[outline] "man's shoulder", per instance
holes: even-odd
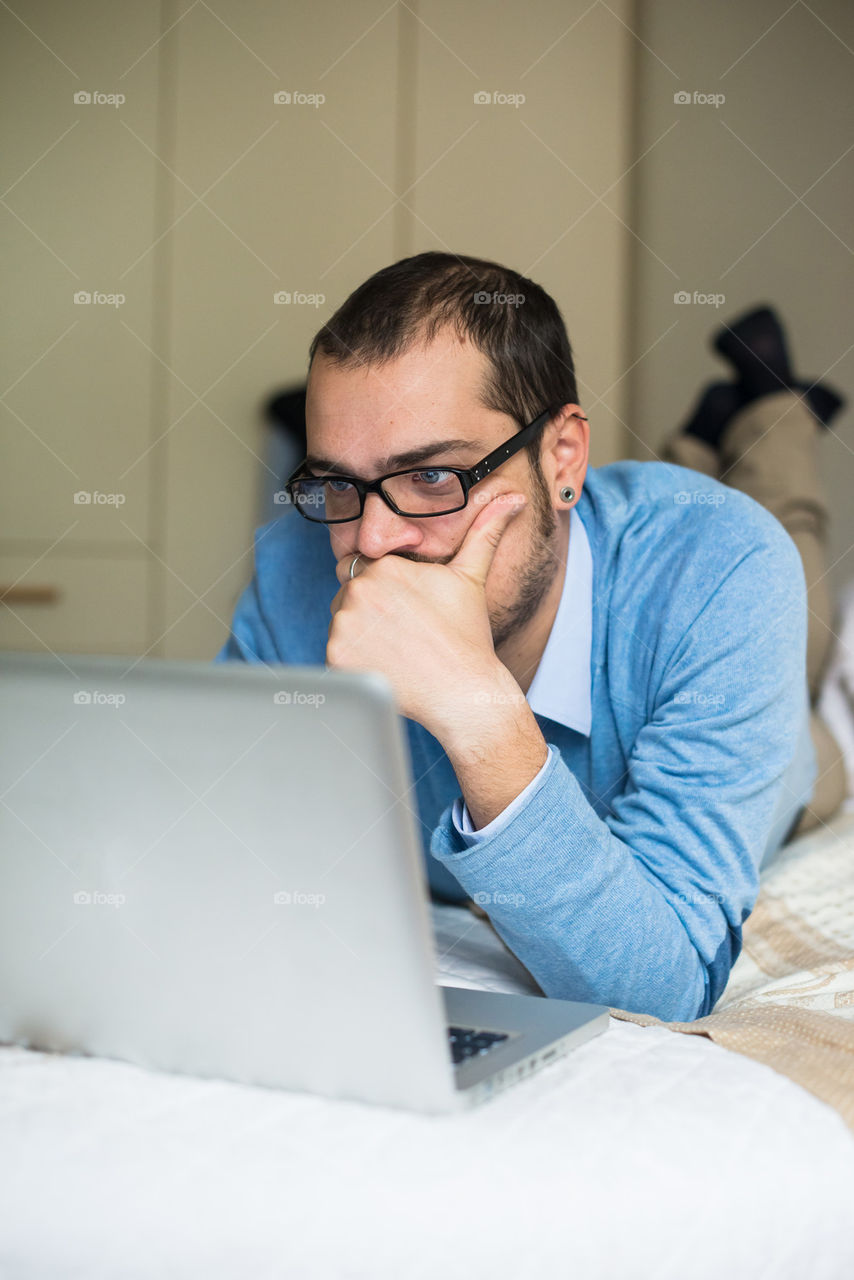
[[[302,591],[310,590],[314,585],[321,589],[335,579],[335,560],[331,550],[328,532],[324,525],[310,523],[290,511],[256,529],[254,539],[255,573],[259,586],[278,590],[292,583],[298,582]]]
[[[760,618],[777,611],[803,610],[806,591],[802,562],[794,542],[777,518],[746,494],[705,475],[671,463],[628,460],[597,469],[583,491],[589,502],[578,510],[589,536],[598,583],[595,599],[605,603],[608,616],[624,626],[631,619],[630,629],[654,647],[681,636],[715,601],[758,627]]]
[[[255,536],[255,589],[259,608],[274,639],[279,652],[288,661],[322,661],[328,632],[330,603],[339,588],[327,528],[318,524],[312,524],[291,511],[258,529]]]
[[[606,547],[624,556],[634,551],[642,558],[687,557],[695,550],[721,564],[762,547],[791,563],[799,560],[796,547],[778,519],[751,496],[714,478],[676,464],[660,461],[623,460],[588,471],[582,494],[589,500],[583,508],[579,501],[579,514],[586,525],[585,513]]]
[[[611,677],[626,705],[634,705],[646,683],[655,690],[675,657],[688,649],[704,663],[744,664],[746,652],[756,655],[756,670],[767,673],[768,666],[789,656],[802,663],[806,616],[806,588],[800,553],[782,524],[753,498],[701,473],[670,463],[627,461],[604,466],[593,473],[586,509],[592,530],[594,613],[600,617],[601,644],[608,657]],[[770,631],[786,620],[772,645],[766,643]],[[655,698],[642,704],[647,715]]]

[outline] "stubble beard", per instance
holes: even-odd
[[[519,634],[533,619],[552,584],[559,565],[555,542],[557,523],[539,461],[535,459],[531,464],[532,483],[533,519],[530,537],[530,554],[520,571],[518,591],[512,603],[490,610],[490,623],[496,652]]]

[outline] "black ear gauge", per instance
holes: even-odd
[[[561,500],[567,503],[572,503],[575,498],[575,490],[570,486],[565,486],[560,491],[560,495]]]

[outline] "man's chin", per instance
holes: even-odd
[[[554,581],[557,568],[553,567],[550,573],[547,564],[540,564],[533,570],[523,574],[520,588],[515,602],[498,610],[490,609],[489,618],[495,652],[500,658],[502,649],[522,635],[526,629],[535,619]]]
[[[519,601],[514,608],[506,609],[497,615],[490,614],[490,624],[492,632],[494,651],[501,658],[501,651],[520,636],[535,617],[540,604],[548,589],[547,583],[537,597],[531,595]]]

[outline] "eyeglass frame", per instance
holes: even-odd
[[[302,461],[283,486],[293,504],[305,519],[313,523],[328,524],[349,523],[363,516],[366,497],[370,493],[376,493],[395,514],[406,519],[425,519],[454,514],[466,508],[471,488],[492,473],[495,469],[517,453],[540,428],[557,412],[557,408],[548,408],[471,468],[461,468],[450,466],[424,466],[407,468],[366,481],[353,476],[335,473],[325,476],[301,475],[307,464],[307,458]],[[463,501],[459,506],[440,512],[409,513],[401,511],[382,487],[383,482],[400,476],[430,470],[440,470],[457,475],[463,490]],[[343,480],[353,485],[361,503],[357,515],[335,520],[319,520],[303,512],[301,504],[295,502],[291,488],[297,481],[306,479],[324,480],[329,479]],[[588,421],[585,415],[577,413],[570,415]]]

